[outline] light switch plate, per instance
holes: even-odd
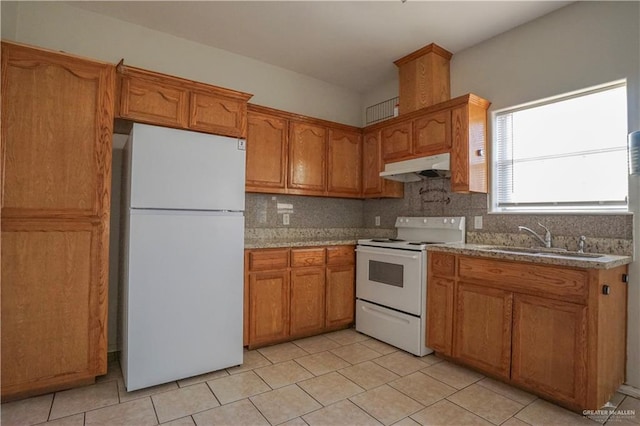
[[[288,213],[284,213],[286,214],[283,214],[283,225],[289,225],[290,223],[290,217]]]
[[[380,216],[375,216],[375,226],[380,226]]]

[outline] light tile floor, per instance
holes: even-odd
[[[496,425],[515,426],[538,425],[640,425],[640,400],[617,393],[613,401],[619,410],[613,416],[590,419],[559,407],[530,394],[432,356],[418,358],[349,329],[246,352],[243,365],[134,392],[126,392],[118,362],[109,363],[109,372],[93,385],[3,404],[0,409],[2,426],[44,424],[61,426],[106,425],[140,426],[161,424],[180,425],[312,425]]]

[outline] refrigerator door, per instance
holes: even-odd
[[[129,141],[131,145],[131,208],[244,211],[245,191],[245,159],[244,140],[181,130],[135,123]]]
[[[243,360],[243,240],[244,218],[241,213],[230,214],[187,211],[154,211],[134,210],[129,217],[128,249],[126,275],[124,286],[124,307],[122,367],[126,388],[131,391],[241,364]]]

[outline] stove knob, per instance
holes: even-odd
[[[426,218],[424,220],[423,218],[423,223],[427,224],[426,223],[428,222]]]
[[[454,224],[455,223],[455,219],[452,218],[451,220],[451,224]]]
[[[447,219],[445,218],[443,221],[444,225],[445,224],[447,223]]]

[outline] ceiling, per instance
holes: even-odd
[[[398,73],[393,61],[433,42],[455,54],[482,41],[571,3],[566,1],[440,1],[395,0],[391,1],[109,1],[72,1],[71,5],[252,58],[359,92],[364,92],[393,79]]]

